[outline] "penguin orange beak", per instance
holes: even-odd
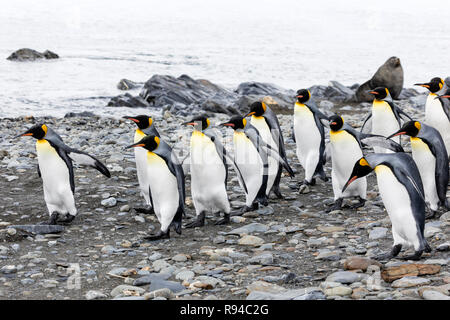
[[[190,125],[194,126],[197,124],[194,122],[188,122],[190,121],[183,123],[183,125]]]
[[[378,92],[374,91],[370,91],[368,92],[374,95],[378,95]]]
[[[130,120],[136,123],[137,123],[141,122],[137,119],[129,116],[125,116],[122,118]]]
[[[22,133],[24,134],[20,134],[14,137],[13,139],[17,139],[24,136],[31,136],[34,134],[32,133]]]
[[[421,86],[426,88],[430,88],[430,85],[426,83],[417,83],[413,85]]]
[[[298,95],[295,97],[300,98],[304,97],[302,96],[304,95]]]
[[[137,143],[130,145],[124,148],[126,149],[138,147],[143,147],[146,145],[142,143]]]
[[[349,185],[354,181],[359,178],[357,177],[359,176],[354,176],[350,178],[344,186],[342,190],[343,193]]]
[[[221,126],[225,126],[232,127],[236,126],[232,123],[223,123],[221,124],[219,125]]]
[[[396,136],[404,135],[407,133],[404,131],[401,131],[397,132],[385,138],[388,139],[389,139]]]
[[[250,112],[244,116],[244,118],[255,114],[255,112],[253,111],[251,112]]]
[[[446,98],[450,99],[450,95],[443,95],[435,97],[435,99],[442,98]]]
[[[336,125],[338,124],[334,121],[329,124],[331,125]]]

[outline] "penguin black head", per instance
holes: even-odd
[[[343,127],[344,123],[344,121],[342,117],[336,114],[330,117],[329,116],[330,125],[330,129],[333,131],[338,131]]]
[[[439,91],[443,88],[444,84],[444,80],[442,78],[436,77],[432,79],[427,83],[418,83],[414,85],[421,86],[427,88],[430,92],[435,93]]]
[[[160,142],[160,138],[154,135],[149,135],[147,136],[146,136],[136,143],[126,147],[125,149],[131,148],[134,147],[141,147],[149,151],[152,151],[159,147]]]
[[[125,116],[122,118],[130,120],[134,122],[135,122],[139,129],[144,130],[148,128],[152,125],[153,121],[152,118],[146,115],[139,115],[134,117],[130,116]]]
[[[301,89],[297,91],[296,99],[297,97],[298,102],[303,103],[307,102],[311,97],[311,94],[309,90],[305,89]]]
[[[369,93],[373,94],[376,100],[382,100],[388,98],[390,94],[388,88],[384,87],[378,87],[372,90],[369,90]]]
[[[418,134],[421,128],[421,123],[417,121],[409,121],[405,123],[404,124],[399,130],[388,137],[386,139],[401,135],[407,135],[412,137],[416,137]]]
[[[207,129],[210,125],[210,121],[207,116],[203,115],[202,116],[198,116],[194,118],[190,121],[183,123],[183,125],[190,125],[194,126],[194,128],[200,131]]]
[[[267,108],[267,107],[264,102],[255,102],[250,105],[250,111],[245,117],[252,115],[254,115],[258,117],[261,117],[265,112]]]
[[[247,119],[246,121],[245,117],[237,116],[233,116],[228,122],[220,124],[222,125],[220,126],[227,126],[231,127],[235,130],[242,129],[244,129],[247,123]]]
[[[39,140],[44,138],[46,136],[48,129],[46,125],[44,124],[39,124],[32,127],[24,133],[17,136],[16,138],[24,136],[31,136]]]
[[[342,190],[343,193],[347,187],[354,181],[359,178],[367,175],[371,172],[373,171],[366,159],[362,156],[355,164],[352,172],[349,179],[348,180],[344,186]]]

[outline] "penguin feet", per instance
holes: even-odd
[[[324,211],[327,213],[328,213],[332,211],[341,209],[343,200],[344,199],[340,198],[338,199],[331,205],[329,205],[331,206]]]
[[[170,229],[167,229],[166,233],[160,230],[155,234],[153,235],[147,236],[143,238],[145,240],[154,241],[162,239],[169,239],[170,237]]]
[[[182,225],[181,221],[176,221],[178,222],[172,222],[171,225],[174,229],[174,230],[177,234],[181,235],[182,231]]]
[[[412,255],[407,256],[400,258],[403,260],[413,260],[415,261],[420,260],[421,256],[422,256],[423,250],[418,250],[420,251],[414,251],[416,252]]]
[[[366,201],[366,200],[360,197],[359,198],[359,203],[348,206],[349,209],[356,209],[364,206]]]
[[[67,214],[65,218],[60,218],[61,216],[59,215],[57,220],[57,224],[62,224],[66,225],[71,223],[75,218],[75,215]]]
[[[50,216],[49,220],[39,223],[39,225],[56,225],[57,223],[58,218],[59,214],[58,212],[53,212]]]
[[[230,214],[226,214],[225,212],[224,217],[224,218],[216,222],[215,225],[224,225],[229,223],[230,221]]]
[[[155,213],[153,207],[147,208],[141,207],[137,207],[133,209],[137,212],[135,213],[149,214],[153,214]]]
[[[231,213],[231,216],[242,216],[244,213],[252,211],[257,210],[259,206],[257,202],[256,202],[252,204],[252,207],[246,206],[243,207],[239,210],[235,212]]]
[[[316,179],[314,178],[312,178],[311,181],[307,181],[306,179],[299,185],[302,186],[300,185],[314,186],[316,183]]]
[[[204,226],[205,222],[205,212],[204,214],[203,212],[198,215],[196,220],[192,222],[185,224],[185,228],[201,227]]]
[[[275,188],[275,186],[272,190],[277,198],[280,199],[284,199],[284,196],[282,195],[280,190],[279,187]]]
[[[382,254],[371,258],[372,259],[379,261],[387,261],[397,256],[401,250],[402,246],[401,244],[398,244],[393,246],[391,252]]]
[[[431,212],[425,215],[425,219],[431,219],[438,215],[438,211],[432,210],[431,211]]]

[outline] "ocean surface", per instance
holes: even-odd
[[[336,80],[346,85],[365,82],[385,60],[394,55],[400,57],[405,73],[405,87],[411,87],[414,83],[427,81],[435,76],[445,77],[450,75],[450,4],[446,1],[431,2],[420,0],[403,1],[381,0],[374,1],[276,0],[214,0],[165,1],[133,0],[122,1],[88,0],[67,1],[63,0],[16,0],[0,2],[0,117],[31,115],[45,115],[62,116],[68,112],[92,111],[97,114],[119,116],[131,110],[106,108],[106,104],[110,97],[123,93],[115,87],[122,77],[143,83],[154,74],[186,75],[209,80],[231,89],[246,81],[270,82],[289,89],[297,89]],[[36,62],[13,62],[5,59],[14,51],[26,47],[41,51],[48,49],[60,55],[61,59]]]

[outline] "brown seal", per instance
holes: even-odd
[[[400,59],[396,57],[391,57],[380,67],[371,79],[364,83],[357,89],[356,94],[356,100],[360,102],[369,102],[373,101],[373,95],[366,92],[377,87],[387,87],[393,99],[397,99],[403,87],[403,78],[404,80],[402,65],[401,67]]]

